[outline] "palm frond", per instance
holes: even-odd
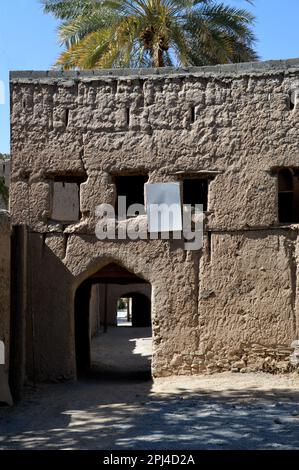
[[[73,45],[67,50],[61,54],[55,65],[60,65],[67,70],[67,69],[76,68],[89,69],[93,68],[100,58],[108,49],[112,39],[113,32],[110,27],[88,34],[85,38]]]
[[[231,7],[215,0],[41,0],[45,13],[52,13],[62,21],[59,27],[59,39],[66,48],[56,63],[65,68],[78,68],[136,66],[191,65],[222,63],[258,59],[254,49],[255,39],[252,29],[255,17],[245,9]],[[251,4],[251,0],[245,0]]]
[[[64,22],[60,25],[59,30],[59,36],[60,42],[69,48],[83,39],[91,33],[101,30],[102,28],[106,29],[108,26],[112,26],[116,19],[115,14],[109,10],[105,9],[102,9],[100,14],[96,13],[87,16],[83,15],[78,16],[72,20]]]
[[[86,15],[102,7],[102,0],[40,0],[43,7],[45,13],[52,13],[56,17],[62,20],[66,20],[73,19],[80,15]]]

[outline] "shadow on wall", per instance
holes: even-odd
[[[0,364],[0,405],[13,405],[13,403],[11,394],[8,383],[8,375],[3,364]]]
[[[6,354],[5,353],[5,347],[4,342],[0,340],[0,405],[13,405],[13,402],[10,390],[9,383],[8,371],[6,370],[5,363]]]
[[[29,380],[33,382],[69,379],[75,379],[74,354],[74,337],[72,328],[73,320],[73,310],[72,289],[76,279],[60,259],[61,251],[65,246],[64,235],[50,234],[45,237],[41,234],[29,232],[28,237],[28,307],[26,313],[26,334],[25,341],[26,351],[23,360],[26,364],[25,374]],[[20,357],[22,352],[18,352]]]
[[[284,389],[269,389],[262,392],[251,386],[241,389],[228,389],[224,391],[209,389],[189,391],[183,387],[175,393],[154,393],[150,382],[126,381],[107,381],[102,378],[102,382],[91,380],[78,383],[49,385],[34,395],[30,394],[21,406],[10,410],[0,410],[0,449],[103,449],[107,450],[148,449],[190,450],[198,449],[299,449],[298,438],[299,428],[298,409],[299,393]]]

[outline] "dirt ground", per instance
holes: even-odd
[[[237,374],[225,373],[209,376],[168,378],[156,380],[154,384],[135,377],[91,377],[80,382],[46,385],[27,390],[25,399],[16,407],[0,409],[0,449],[103,449],[107,450],[146,449],[189,450],[198,449],[299,449],[299,377],[283,377],[264,374]]]
[[[93,365],[93,369],[103,372],[126,373],[148,372],[150,376],[151,366],[152,345],[151,328],[138,327],[138,328],[122,326],[123,327],[109,327],[107,333],[100,334],[92,340],[91,353],[91,360]]]
[[[151,352],[150,331],[123,327],[109,330],[107,334],[94,338],[92,351],[93,371],[79,382],[50,384],[26,388],[24,399],[15,407],[0,407],[0,449],[83,449],[126,450],[130,449],[161,450],[229,449],[299,449],[299,374],[280,376],[260,373],[254,374],[238,374],[229,373],[192,377],[175,377],[158,379],[153,383],[150,379],[150,356]]]

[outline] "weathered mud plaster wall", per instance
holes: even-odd
[[[157,376],[173,374],[194,374],[208,370],[287,370],[290,343],[298,337],[298,225],[281,227],[278,222],[276,167],[299,166],[299,106],[290,111],[289,94],[299,88],[299,60],[185,69],[145,70],[135,71],[121,70],[86,72],[14,72],[11,76],[12,161],[11,204],[13,223],[26,223],[30,228],[29,310],[28,323],[33,336],[27,347],[27,374],[40,379],[75,377],[73,300],[76,287],[86,278],[109,262],[117,262],[152,284],[153,309],[153,374]],[[178,181],[182,174],[206,173],[215,176],[209,187],[208,214],[203,250],[185,252],[181,242],[163,240],[117,241],[98,241],[95,236],[95,205],[115,202],[115,191],[112,175],[131,171],[148,173],[150,182]],[[80,178],[80,210],[78,222],[65,224],[53,219],[53,189],[58,177]]]
[[[0,363],[0,402],[11,403],[11,397],[8,385],[9,359],[10,339],[10,236],[11,232],[10,223],[10,218],[8,212],[0,210],[0,340],[4,343],[5,349],[5,364]]]

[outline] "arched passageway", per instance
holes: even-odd
[[[114,263],[110,263],[84,281],[77,289],[75,296],[75,337],[77,376],[91,372],[102,374],[151,376],[151,346],[152,342],[151,323],[151,285],[147,282],[124,268]],[[119,321],[119,315],[124,314],[119,310],[120,298],[126,306],[127,323]]]

